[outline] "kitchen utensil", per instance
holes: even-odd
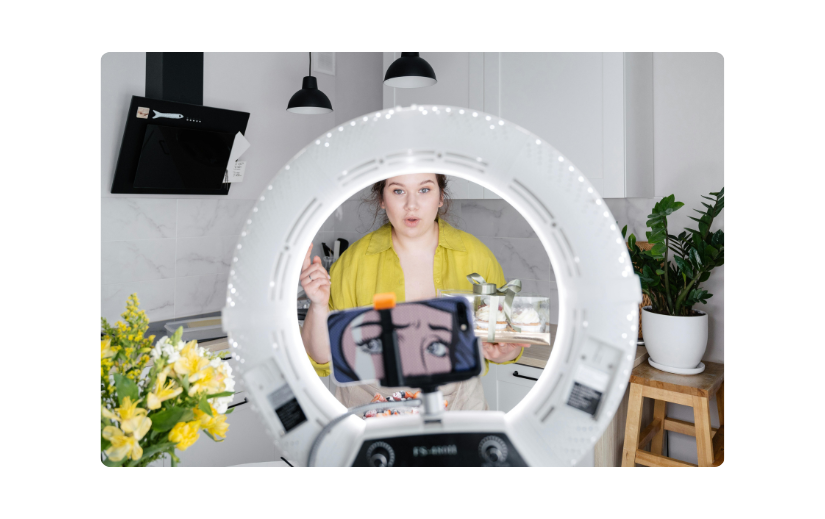
[[[181,114],[162,113],[155,110],[153,110],[154,114],[154,119],[161,118],[178,119],[182,119],[184,116]]]
[[[340,249],[340,244],[341,246],[340,240],[335,240],[334,247],[333,261],[337,261],[339,257]]]
[[[324,251],[324,255],[327,256],[332,256],[332,250],[326,244],[322,242],[322,246]]]
[[[343,254],[347,248],[348,248],[349,244],[348,240],[344,239],[339,239],[340,243],[341,241],[340,253]]]

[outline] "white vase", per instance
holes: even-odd
[[[681,369],[692,369],[697,367],[701,361],[707,347],[708,333],[708,317],[706,313],[696,311],[701,315],[695,316],[674,316],[658,314],[651,311],[652,306],[645,306],[642,313],[642,332],[646,349],[653,361],[664,366]]]

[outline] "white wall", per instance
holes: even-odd
[[[502,117],[527,129],[555,147],[578,167],[604,197],[653,196],[652,88],[652,53],[555,53],[437,52],[420,54],[434,67],[438,83],[432,87],[415,89],[384,88],[384,107],[417,104],[442,104],[466,107]],[[474,192],[471,186],[469,198],[499,198],[486,190]],[[388,67],[399,53],[384,53],[384,67]]]
[[[694,208],[704,209],[701,205],[703,195],[720,190],[724,186],[723,119],[723,57],[717,53],[655,53],[654,58],[654,136],[655,186],[657,198],[673,194],[686,205],[668,220],[671,232],[687,227],[696,228],[689,216],[696,216]],[[715,295],[702,310],[709,311],[709,346],[704,360],[724,362],[724,297],[723,290],[724,266],[714,270],[704,288]],[[724,228],[724,211],[714,223],[712,230]]]
[[[151,321],[217,311],[222,307],[231,254],[243,221],[253,202],[278,169],[311,140],[336,124],[361,113],[381,109],[381,53],[337,53],[337,76],[317,74],[319,88],[330,98],[334,111],[329,114],[308,116],[289,113],[285,110],[289,99],[300,87],[303,76],[307,74],[308,57],[307,53],[204,53],[204,105],[250,112],[246,136],[253,146],[242,157],[248,162],[244,182],[233,185],[228,196],[110,194],[110,188],[131,95],[143,96],[145,89],[145,53],[109,53],[102,57],[101,186],[102,208],[102,315],[115,321],[124,309],[129,293],[136,292]]]

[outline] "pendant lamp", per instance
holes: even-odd
[[[287,111],[299,114],[325,114],[333,111],[329,98],[321,91],[317,87],[317,79],[311,75],[311,53],[310,51],[309,62],[309,75],[303,78],[302,89],[296,92],[291,98],[288,104]]]
[[[400,57],[391,64],[387,70],[384,81],[385,85],[398,88],[415,88],[431,86],[437,83],[435,72],[428,62],[420,57],[418,52],[402,52]]]

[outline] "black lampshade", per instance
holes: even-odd
[[[384,84],[388,86],[399,88],[415,88],[431,86],[437,83],[435,72],[428,62],[420,57],[418,52],[402,52],[401,57],[394,61],[389,67],[385,75]]]
[[[289,101],[287,110],[294,113],[303,114],[323,114],[333,111],[329,98],[321,91],[317,87],[317,79],[312,76],[305,76],[303,79],[302,89],[296,92]]]

